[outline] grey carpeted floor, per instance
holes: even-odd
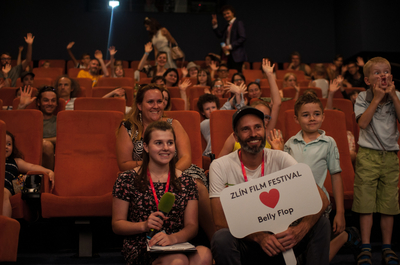
[[[99,218],[91,220],[91,228],[93,232],[93,249],[94,257],[90,258],[77,258],[79,228],[75,223],[74,219],[63,218],[59,219],[44,219],[31,223],[21,221],[21,228],[17,263],[12,264],[113,264],[125,264],[120,252],[122,245],[122,237],[113,234],[111,227],[111,218]],[[379,223],[379,216],[374,217],[374,224],[371,237],[372,247],[373,264],[380,264],[381,260],[380,243],[381,239]],[[354,256],[351,250],[342,248],[332,261],[330,265],[345,265],[356,264]],[[393,236],[393,248],[400,257],[398,237],[399,233],[398,225],[399,223],[398,217],[396,215]],[[346,212],[346,220],[348,226],[358,226],[358,216],[350,212]],[[201,238],[202,242],[204,242],[205,238]]]

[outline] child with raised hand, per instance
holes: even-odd
[[[72,47],[74,46],[75,42],[70,42],[67,46],[67,50],[69,55],[73,62],[75,68],[85,69],[89,67],[89,64],[91,60],[90,55],[91,54],[85,53],[83,54],[80,62],[76,59],[71,50]]]
[[[320,129],[325,117],[323,107],[321,102],[315,94],[307,93],[298,98],[294,108],[295,112],[294,120],[301,126],[301,130],[287,141],[284,147],[285,151],[295,158],[297,162],[307,164],[311,169],[314,177],[317,184],[329,198],[329,195],[324,185],[328,169],[330,173],[332,182],[333,194],[335,199],[336,211],[332,226],[332,230],[336,237],[331,241],[330,248],[329,261],[333,258],[341,247],[348,241],[358,244],[358,231],[354,228],[350,228],[345,231],[345,217],[343,184],[341,176],[341,171],[338,149],[335,140],[331,137],[326,135],[324,131]],[[328,219],[332,207],[328,207],[324,215]]]
[[[196,252],[190,253],[153,254],[147,250],[147,241],[146,234],[152,229],[160,231],[152,237],[148,243],[149,248],[155,245],[166,246],[186,242],[196,236],[198,228],[198,193],[196,185],[192,177],[175,168],[175,158],[176,150],[174,130],[168,122],[158,121],[149,125],[145,131],[143,141],[143,161],[142,165],[120,174],[114,185],[113,194],[113,202],[112,225],[113,231],[117,234],[125,236],[122,252],[128,264],[173,264],[212,264],[211,250],[202,246],[196,246]],[[168,217],[158,210],[159,201],[165,192],[175,193],[175,201]]]
[[[360,129],[359,142],[359,148],[356,161],[354,188],[354,196],[352,210],[360,214],[360,223],[362,243],[362,251],[358,257],[358,264],[371,264],[371,246],[370,239],[373,222],[373,213],[377,212],[381,214],[380,221],[382,236],[382,252],[383,264],[399,264],[398,258],[391,248],[391,243],[394,219],[394,215],[399,214],[398,188],[399,174],[399,161],[397,155],[399,148],[398,142],[399,134],[397,127],[400,115],[400,94],[395,88],[391,73],[391,66],[388,60],[381,57],[376,57],[369,60],[364,67],[364,80],[369,89],[360,93],[356,100],[354,108],[356,119]]]
[[[43,167],[39,165],[35,165],[27,162],[23,160],[23,155],[17,148],[13,134],[7,131],[6,134],[6,143],[5,150],[6,154],[5,175],[4,194],[3,203],[3,215],[10,217],[12,216],[12,209],[10,199],[11,196],[15,195],[19,191],[14,190],[13,182],[23,182],[27,176],[20,176],[20,173],[26,173],[29,171],[41,171],[47,174],[52,184],[50,189],[54,189],[54,172],[51,170]]]
[[[117,52],[117,51],[114,46],[111,46],[109,49],[110,57],[111,75],[111,77],[117,78],[126,76],[125,75],[124,70],[122,65],[115,65],[115,57],[114,57]]]

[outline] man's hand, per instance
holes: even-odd
[[[275,236],[283,247],[287,250],[292,248],[298,244],[303,238],[307,233],[308,231],[297,226],[293,226],[282,232],[275,235]]]
[[[114,46],[111,46],[109,49],[110,56],[113,56],[117,53],[117,49],[116,51]]]
[[[210,66],[211,70],[213,71],[217,71],[218,69],[218,67],[215,61],[211,61]]]
[[[358,58],[357,56],[357,64],[359,67],[363,67],[365,64],[363,58],[359,56]]]
[[[102,60],[103,59],[103,55],[101,51],[100,50],[96,50],[94,54],[95,58],[99,60]]]
[[[229,47],[226,45],[222,47],[223,53],[225,54],[229,53]]]
[[[74,42],[70,42],[67,46],[67,50],[71,49],[74,45],[76,43]]]
[[[260,238],[256,241],[261,247],[266,254],[272,257],[277,255],[282,252],[286,251],[285,247],[281,244],[277,238],[277,236],[273,234],[263,233],[265,234],[258,236],[262,238]]]
[[[23,46],[19,46],[19,52],[22,52],[24,48]]]
[[[212,14],[212,21],[211,21],[213,26],[217,25],[218,21],[217,23],[217,15],[216,14]]]
[[[345,64],[343,67],[342,65],[341,72],[342,76],[346,71],[347,73],[348,68],[347,64],[346,66]]]
[[[271,66],[271,62],[268,59],[264,58],[263,59],[262,64],[262,68],[263,70],[268,76],[273,74],[273,71],[275,64]]]
[[[18,107],[18,109],[24,109],[30,104],[34,101],[35,101],[36,97],[31,97],[32,93],[32,88],[29,86],[25,86],[24,88],[20,88],[21,95],[20,96],[20,101]]]
[[[12,68],[10,64],[7,64],[3,66],[2,69],[3,76],[6,78],[7,77],[9,72],[10,72],[11,68]]]
[[[25,41],[28,45],[31,45],[33,42],[35,37],[31,35],[33,34],[29,33],[28,32],[27,37],[24,37]]]
[[[147,42],[149,43],[146,43],[144,47],[145,47],[145,52],[150,53],[153,49],[152,43],[151,42]]]

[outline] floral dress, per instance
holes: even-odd
[[[134,186],[134,180],[137,176],[137,172],[133,170],[129,170],[120,174],[115,183],[113,190],[113,197],[129,202],[128,221],[135,222],[142,222],[147,220],[150,214],[157,211],[157,207],[150,185],[147,190],[143,193]],[[178,191],[171,184],[169,189],[175,196],[175,202],[172,209],[168,215],[169,219],[164,222],[163,228],[166,234],[176,233],[184,228],[184,212],[189,200],[198,200],[198,194],[196,184],[192,178],[186,174],[182,174],[179,178],[182,191]],[[151,254],[147,251],[146,238],[146,233],[142,233],[128,236],[124,239],[122,253],[124,256],[127,264],[150,264],[159,256]],[[155,182],[154,185],[158,199],[160,200],[165,191],[166,183],[161,183]]]

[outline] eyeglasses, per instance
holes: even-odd
[[[223,87],[223,85],[214,85],[215,88],[219,88]]]
[[[228,70],[222,69],[217,70],[220,72],[228,72]]]
[[[268,120],[269,122],[271,120],[271,116],[269,115],[264,115],[264,119]]]
[[[1,61],[11,61],[11,57],[7,58],[3,58],[5,57],[1,58]]]

